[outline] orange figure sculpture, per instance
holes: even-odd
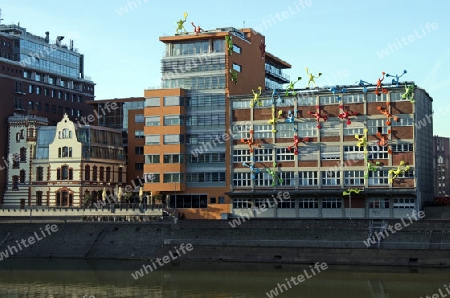
[[[389,112],[389,108],[390,104],[391,103],[387,102],[386,103],[387,108],[385,109],[379,106],[377,108],[380,112],[380,113],[385,115],[387,118],[386,125],[391,125],[391,120],[390,122],[391,117],[394,121],[398,122],[399,120],[399,118],[398,117],[393,115]]]
[[[381,147],[388,147],[388,154],[391,154],[392,152],[391,148],[389,146],[389,137],[387,135],[385,136],[378,132],[376,135],[379,140],[378,139],[377,145]],[[391,132],[391,130],[388,130],[388,134],[392,133]]]
[[[337,116],[341,119],[343,119],[347,120],[347,125],[349,125],[351,124],[351,120],[348,118],[351,116],[357,116],[357,113],[349,111],[350,110],[344,110],[344,106],[342,105],[339,106],[342,112]]]
[[[317,128],[321,129],[319,128],[321,128],[320,122],[320,119],[323,119],[323,121],[327,121],[327,116],[321,116],[320,111],[321,113],[320,108],[320,106],[316,106],[316,112],[314,113],[310,111],[309,110],[308,114],[313,116],[316,117],[317,123]]]
[[[256,147],[261,148],[261,145],[255,143],[254,140],[254,131],[252,130],[250,130],[250,138],[245,138],[241,139],[241,142],[247,144],[249,146],[250,152],[251,154],[253,151],[253,147]]]
[[[374,92],[377,96],[381,95],[380,92],[381,89],[382,93],[387,94],[388,92],[388,90],[387,89],[382,87],[382,82],[384,79],[386,73],[383,70],[382,74],[382,78],[379,78],[376,84],[376,88]]]
[[[292,146],[288,146],[287,148],[290,152],[294,147],[294,155],[298,155],[298,146],[300,142],[308,142],[309,140],[309,138],[308,137],[304,138],[299,138],[297,133],[297,129],[295,127],[294,129],[294,141]]]

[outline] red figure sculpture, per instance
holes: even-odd
[[[382,74],[382,78],[381,79],[379,78],[376,84],[376,88],[374,92],[377,96],[381,96],[380,91],[381,89],[382,93],[387,94],[388,92],[388,90],[382,87],[382,82],[384,79],[386,73],[383,70]]]
[[[344,110],[344,106],[342,105],[339,106],[342,112],[337,116],[341,119],[343,119],[347,120],[347,125],[349,125],[351,124],[351,120],[348,118],[351,116],[357,116],[357,113],[349,111],[350,110]]]
[[[398,117],[391,114],[388,109],[391,103],[387,102],[386,103],[387,108],[385,109],[379,106],[376,108],[379,110],[381,114],[384,114],[387,118],[386,125],[391,125],[391,122],[390,120],[391,118],[398,123],[399,119]]]
[[[297,134],[297,132],[295,129],[294,138],[293,136],[294,141],[292,146],[288,146],[287,148],[290,152],[294,147],[294,155],[298,155],[298,148],[299,142],[308,142],[309,140],[309,138],[308,137],[304,138],[299,138]]]
[[[260,46],[259,46],[261,53],[261,59],[263,60],[265,56],[265,52],[266,46],[262,39],[261,38]]]
[[[245,138],[241,139],[241,142],[247,144],[249,146],[250,152],[251,154],[253,151],[253,147],[256,147],[261,148],[261,145],[255,143],[253,138],[254,132],[253,130],[250,130],[250,138]]]
[[[327,121],[327,116],[321,116],[320,114],[321,110],[320,112],[320,106],[316,106],[316,112],[314,113],[310,111],[309,110],[308,114],[313,116],[316,117],[317,123],[317,128],[321,129],[319,128],[321,128],[320,122],[320,119],[323,119],[323,121]]]
[[[197,36],[199,33],[205,31],[199,26],[195,26],[195,25],[192,21],[191,24],[194,28],[194,32],[195,32]]]

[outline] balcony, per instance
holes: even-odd
[[[265,73],[268,78],[278,83],[283,84],[288,83],[290,82],[290,78],[289,76],[284,74],[281,70],[271,65],[267,64],[265,66]]]

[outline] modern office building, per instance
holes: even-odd
[[[434,186],[434,197],[443,197],[450,196],[450,152],[449,148],[450,144],[450,139],[445,137],[433,136],[433,152]]]
[[[410,83],[382,86],[384,93],[376,86],[348,86],[294,90],[276,93],[267,92],[256,100],[262,105],[253,104],[255,97],[250,94],[231,97],[231,124],[240,128],[241,134],[232,141],[232,165],[227,172],[232,179],[231,190],[227,193],[231,198],[233,215],[239,216],[273,218],[395,218],[405,217],[412,214],[412,209],[423,210],[424,203],[433,199],[432,132],[432,122],[422,127],[414,126],[415,122],[426,118],[432,111],[432,100],[426,91]],[[404,84],[415,86],[414,99],[406,93]],[[280,199],[278,192],[289,193],[286,199]]]
[[[290,64],[265,51],[265,37],[251,29],[219,28],[218,29],[160,37],[160,41],[166,45],[166,53],[162,60],[162,89],[145,90],[144,126],[145,144],[144,151],[145,157],[144,174],[156,178],[150,183],[146,183],[144,190],[155,198],[166,199],[169,206],[179,211],[186,218],[219,218],[230,211],[231,202],[226,193],[230,191],[231,179],[229,168],[232,161],[230,139],[226,137],[233,121],[230,112],[230,96],[247,93],[253,89],[256,94],[268,89],[280,89],[284,84],[289,82],[289,78],[283,74],[283,69],[290,68]]]
[[[84,58],[73,45],[73,41],[69,40],[69,46],[63,43],[64,36],[57,36],[52,38],[49,32],[45,32],[45,37],[38,36],[30,33],[24,28],[17,25],[8,25],[0,24],[0,82],[2,109],[0,109],[0,135],[5,137],[3,144],[0,148],[0,156],[7,157],[7,119],[16,112],[25,115],[36,115],[47,118],[49,125],[54,125],[61,120],[64,114],[68,115],[71,120],[76,120],[82,116],[86,116],[92,113],[92,106],[86,105],[85,101],[94,99],[94,84],[84,73]],[[7,179],[5,171],[0,171],[0,204],[1,206],[6,188]]]
[[[113,129],[91,125],[79,125],[71,121],[66,114],[56,126],[47,126],[48,122],[46,118],[30,115],[16,114],[8,118],[9,131],[8,150],[11,161],[7,168],[8,183],[4,198],[4,205],[38,206],[81,207],[103,199],[103,195],[113,194],[115,188],[125,186],[126,166],[121,130]]]
[[[127,183],[131,184],[133,180],[136,185],[139,184],[137,180],[143,177],[144,157],[144,107],[145,97],[132,97],[130,98],[125,98],[105,99],[86,102],[93,106],[96,115],[94,124],[115,129],[122,130],[123,142],[126,155],[127,165]],[[114,103],[118,107],[114,109],[106,108]]]

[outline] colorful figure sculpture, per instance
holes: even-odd
[[[260,46],[259,46],[261,53],[261,59],[263,60],[265,57],[266,46],[263,40],[261,38]]]
[[[293,112],[290,109],[288,112],[288,115],[285,122],[288,123],[294,123],[295,116]]]
[[[272,99],[272,104],[274,104],[279,105],[283,103],[283,101],[278,93],[278,90],[276,89],[275,88],[272,92],[271,101]],[[277,97],[277,99],[274,98]]]
[[[276,114],[276,110],[274,106],[271,108],[272,112],[272,117],[268,122],[268,123],[273,125],[273,127],[272,132],[276,133],[277,132],[276,127],[276,123],[277,125],[278,120],[282,114],[282,110],[279,110]]]
[[[299,138],[297,133],[297,129],[295,127],[294,130],[293,145],[287,147],[288,150],[291,151],[294,149],[294,155],[298,155],[298,146],[300,142],[308,142],[309,140],[309,138],[308,137],[304,138]]]
[[[372,162],[367,162],[367,169],[364,173],[364,177],[366,180],[369,176],[369,172],[371,171],[374,172],[379,170],[382,167],[378,166],[380,165],[380,162],[375,162],[375,164],[370,163]]]
[[[407,85],[405,82],[405,92],[406,93],[402,94],[402,98],[410,100],[411,103],[415,103],[414,92],[414,84],[410,85]]]
[[[232,36],[228,35],[224,37],[226,42],[229,55],[231,56],[233,52],[233,45]]]
[[[186,32],[184,25],[184,24],[186,21],[188,14],[187,12],[184,12],[183,17],[184,15],[184,19],[185,20],[181,19],[177,22],[177,25],[176,34],[179,34],[179,30],[183,30],[185,34]]]
[[[366,82],[367,81],[360,80],[358,84],[359,86],[363,87],[363,92],[366,93],[367,93],[368,89],[367,86],[370,86],[370,83]]]
[[[196,33],[197,37],[199,33],[205,31],[199,26],[195,26],[194,22],[191,22],[191,24],[194,28],[194,32]]]
[[[382,82],[384,79],[386,73],[384,72],[382,72],[382,78],[377,79],[376,88],[374,92],[377,96],[381,96],[380,89],[383,94],[387,94],[388,92],[388,90],[382,86]]]
[[[315,77],[311,72],[310,74],[308,68],[306,68],[306,72],[309,77],[308,84],[306,88],[310,88],[310,83],[313,82],[314,84],[314,88],[316,87],[316,83],[314,79],[319,77],[323,74],[322,73],[318,73],[317,77],[316,75]]]
[[[365,149],[365,153],[367,149],[367,143],[368,137],[367,139],[368,129],[366,128],[364,128],[362,136],[358,135],[355,135],[355,137],[358,141],[359,142],[355,146],[362,147]]]
[[[393,76],[395,75],[386,74],[386,77],[395,77],[392,80],[392,85],[396,85],[397,88],[399,85],[399,81],[400,77],[402,77],[405,73],[406,75],[407,71],[405,69],[402,74],[400,76],[398,75],[397,75]]]
[[[377,142],[378,146],[384,147],[388,147],[388,154],[391,154],[392,152],[391,148],[389,146],[389,137],[383,135],[379,132],[378,131],[376,135],[379,140]],[[391,130],[388,130],[388,134],[392,133],[391,132]]]
[[[341,113],[337,116],[341,119],[343,119],[347,120],[347,125],[349,125],[351,124],[351,120],[348,118],[352,116],[357,116],[357,113],[347,110],[344,109],[344,105],[341,104],[339,107],[341,111]]]
[[[260,85],[258,88],[259,91],[257,92],[256,93],[253,89],[252,92],[254,96],[253,100],[250,102],[250,106],[252,109],[255,105],[255,102],[258,106],[262,106],[262,102],[260,98],[260,97],[262,93],[262,88]]]
[[[316,106],[316,112],[314,113],[310,111],[309,110],[308,114],[313,116],[316,117],[317,124],[317,128],[321,129],[320,120],[321,119],[323,119],[324,122],[327,121],[327,116],[322,116],[321,113],[320,106]]]
[[[341,193],[345,196],[346,195],[351,195],[349,194],[354,193],[358,194],[362,191],[365,191],[361,189],[348,189],[347,191],[343,191],[343,193]]]
[[[405,173],[405,172],[409,171],[410,167],[409,165],[408,167],[404,161],[401,161],[399,165],[396,170],[389,170],[388,175],[389,173],[389,182],[392,184],[395,179],[401,174]]]
[[[250,138],[245,138],[241,139],[241,143],[244,143],[248,145],[249,147],[250,153],[253,153],[254,149],[253,149],[254,147],[261,148],[261,145],[255,143],[254,140],[254,131],[252,130],[250,130]]]
[[[384,114],[387,118],[386,125],[391,125],[391,120],[390,122],[391,117],[394,121],[398,122],[399,120],[399,118],[398,117],[393,115],[389,112],[389,108],[390,104],[391,103],[387,102],[386,103],[387,108],[385,109],[384,109],[380,106],[377,107],[381,114]]]
[[[238,75],[237,71],[231,69],[229,70],[230,74],[230,77],[231,81],[235,83],[235,85],[237,85],[238,79]]]
[[[290,82],[287,88],[286,89],[285,96],[291,96],[289,95],[296,96],[297,94],[297,92],[295,90],[294,85],[302,79],[301,77],[300,78],[299,76],[295,82],[291,81]]]
[[[283,179],[277,175],[276,170],[277,172],[277,164],[275,161],[273,164],[273,168],[271,169],[266,168],[266,172],[272,177],[272,184],[270,184],[274,187],[278,185],[276,184],[280,184],[280,186],[283,182]]]
[[[257,174],[261,171],[259,169],[255,168],[255,162],[253,158],[251,158],[250,163],[244,162],[241,164],[244,166],[250,168],[251,172],[251,178],[254,179],[255,179],[255,174]]]
[[[340,89],[339,89],[337,85],[336,87],[331,87],[330,90],[336,98],[336,93],[344,93],[348,90],[344,87]],[[337,98],[338,101],[341,101],[342,97],[338,95]]]

